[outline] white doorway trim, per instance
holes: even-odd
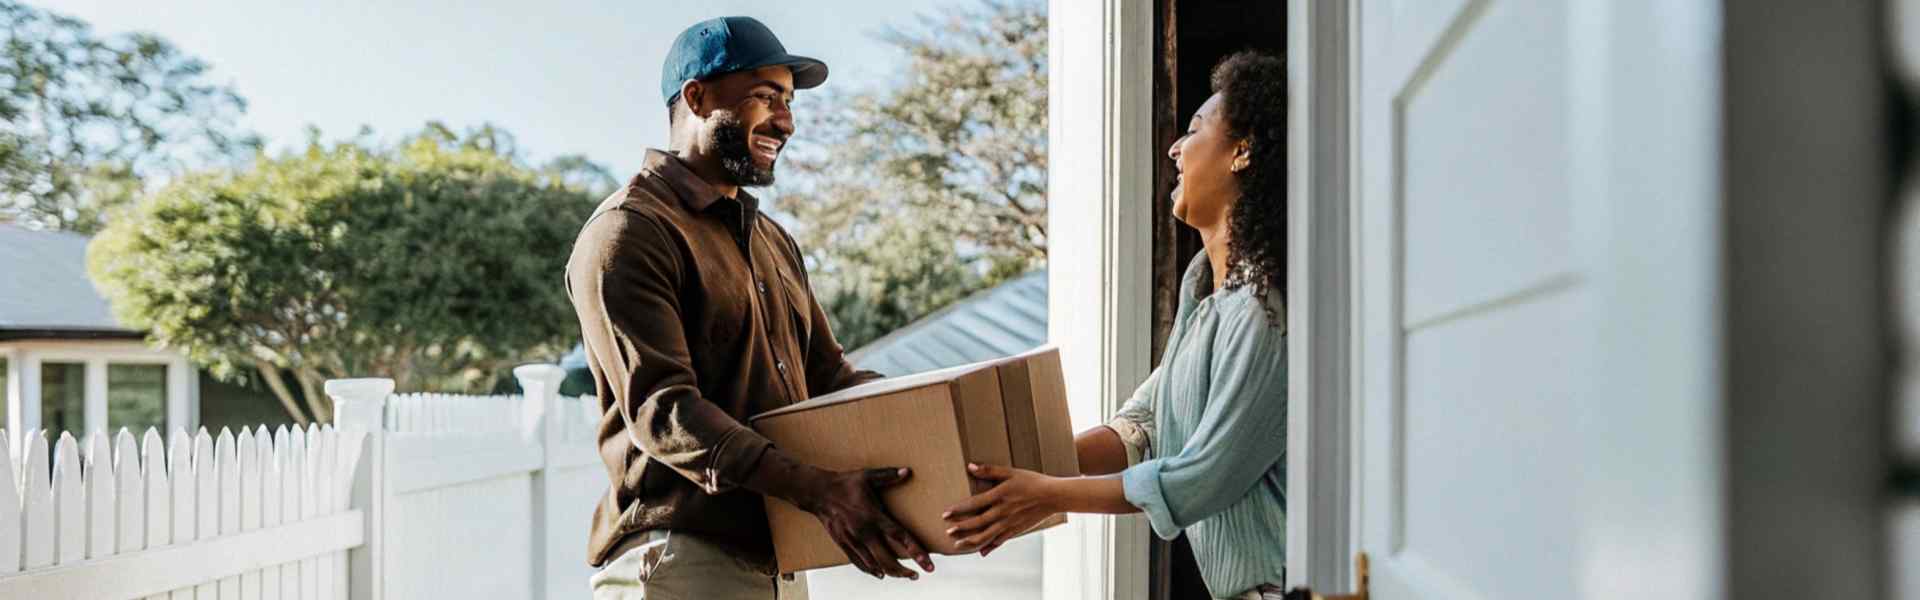
[[[1148,0],[1051,0],[1049,8],[1049,338],[1060,346],[1075,431],[1105,422],[1149,371],[1151,335],[1151,241],[1153,161],[1157,155],[1152,136],[1153,3]],[[1043,586],[1046,598],[1081,600],[1146,600],[1150,532],[1139,515],[1116,518],[1079,515],[1045,534]]]
[[[1355,517],[1350,436],[1353,394],[1353,267],[1354,221],[1350,213],[1353,94],[1352,57],[1354,0],[1320,0],[1288,4],[1289,122],[1288,310],[1289,376],[1287,558],[1289,584],[1303,584],[1318,590],[1343,590],[1351,585],[1350,535]]]

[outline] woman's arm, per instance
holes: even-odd
[[[951,508],[941,516],[951,524],[946,534],[959,542],[962,550],[977,549],[985,557],[1008,539],[1025,532],[1049,517],[1064,512],[1123,514],[1139,512],[1139,508],[1127,501],[1121,479],[1115,476],[1058,478],[1027,470],[992,465],[968,464],[973,477],[997,483],[991,490],[974,496]]]
[[[1112,475],[1120,472],[1129,466],[1128,451],[1120,435],[1108,426],[1103,425],[1093,427],[1078,434],[1075,439],[1075,446],[1081,473],[1085,475]]]

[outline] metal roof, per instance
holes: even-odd
[[[1046,269],[1027,273],[971,296],[850,352],[847,358],[859,368],[877,371],[891,377],[923,372],[1018,354],[1044,344],[1047,338],[1047,309],[1048,279]]]
[[[33,230],[15,225],[0,223],[0,332],[37,332],[36,337],[95,337],[139,334],[121,325],[112,315],[105,298],[96,290],[87,274],[86,257],[88,238],[73,233]]]

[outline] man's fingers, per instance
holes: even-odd
[[[911,475],[911,470],[904,468],[876,468],[867,470],[865,477],[871,487],[875,489],[884,489],[906,481]]]
[[[912,580],[917,579],[917,573],[901,565],[895,552],[890,548],[884,536],[873,536],[866,539],[866,545],[878,566],[886,576],[905,578]]]
[[[863,540],[857,539],[848,532],[844,532],[833,536],[842,549],[856,568],[878,579],[884,576]]]
[[[889,521],[883,528],[887,539],[893,543],[894,550],[898,556],[913,559],[925,573],[934,571],[934,565],[928,554],[911,534],[895,523]]]

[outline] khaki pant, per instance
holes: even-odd
[[[590,578],[593,600],[808,600],[805,574],[796,574],[790,578],[765,575],[713,544],[694,536],[663,531],[650,531],[631,537],[615,550],[615,557]]]

